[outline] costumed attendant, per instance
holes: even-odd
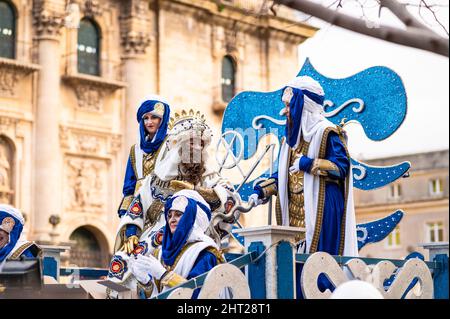
[[[172,198],[165,203],[165,215],[166,223],[161,247],[156,249],[152,255],[146,256],[138,254],[131,264],[132,272],[139,282],[141,296],[145,298],[156,295],[210,270],[216,265],[225,261],[217,246],[213,240],[205,234],[211,219],[211,211],[209,205],[195,190],[183,190],[174,194]],[[192,298],[197,298],[200,289],[195,289]]]
[[[350,158],[347,148],[347,137],[341,126],[335,125],[325,118],[323,106],[325,92],[320,84],[309,76],[301,76],[288,83],[283,92],[282,100],[285,106],[280,113],[286,115],[287,119],[285,137],[280,150],[278,172],[272,177],[256,186],[249,200],[257,205],[266,200],[272,195],[277,195],[276,212],[278,224],[289,226],[305,227],[306,231],[305,238],[301,242],[299,252],[313,253],[319,251],[323,251],[333,255],[358,256],[355,216],[353,198],[353,185]]]
[[[18,260],[23,256],[30,258],[35,258],[40,256],[42,250],[33,242],[28,241],[23,238],[22,233],[24,225],[24,219],[22,213],[17,209],[9,205],[0,204],[0,273],[7,259],[8,260]]]
[[[119,207],[118,213],[120,218],[125,215],[133,199],[133,195],[138,191],[144,178],[154,170],[155,162],[162,144],[167,135],[168,126],[170,119],[170,107],[160,96],[151,96],[142,102],[137,112],[137,119],[139,126],[138,142],[131,147],[130,153],[127,164],[123,188],[123,198]],[[128,254],[132,252],[138,242],[137,227],[130,224],[125,229],[123,248]]]

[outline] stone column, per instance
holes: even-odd
[[[124,127],[124,158],[128,158],[129,149],[131,145],[136,143],[138,129],[136,117],[136,112],[139,104],[145,96],[152,94],[156,94],[156,86],[152,84],[151,77],[151,71],[149,67],[149,58],[146,54],[146,50],[150,44],[150,35],[149,31],[152,25],[149,22],[151,13],[148,8],[148,2],[141,0],[130,0],[122,2],[120,21],[121,35],[123,70],[124,81],[128,84],[126,91],[126,97]]]
[[[142,99],[146,96],[155,93],[144,79],[149,74],[145,72],[145,61],[143,57],[135,57],[131,58],[129,57],[124,60],[123,68],[124,70],[124,80],[128,85],[126,89],[125,122],[124,120],[125,130],[124,134],[125,138],[124,149],[126,159],[128,156],[131,145],[136,144],[138,133],[138,125],[136,117],[136,112]]]
[[[36,36],[38,55],[38,63],[41,67],[39,74],[37,90],[37,105],[35,113],[35,137],[34,142],[35,164],[34,189],[33,239],[40,241],[48,241],[51,228],[49,221],[49,215],[60,215],[61,209],[61,180],[62,176],[61,165],[61,153],[59,145],[59,125],[60,97],[60,60],[61,56],[60,45],[60,32],[63,25],[64,1],[48,1],[42,0],[33,2],[34,26]]]
[[[293,285],[292,289],[293,293],[293,298],[295,298],[295,255],[296,251],[292,247],[292,255],[286,254],[286,260],[282,260],[283,263],[293,263],[286,269],[291,269],[292,273],[279,273],[280,266],[277,261],[281,261],[277,254],[281,251],[277,248],[279,241],[285,241],[294,243],[294,237],[306,230],[297,227],[275,226],[265,226],[261,227],[250,228],[235,230],[234,232],[245,238],[245,249],[247,254],[252,244],[260,242],[267,251],[265,255],[265,277],[266,299],[278,299],[280,295],[284,294],[278,289],[283,284],[278,282],[278,278],[282,278],[284,276],[288,279],[293,278]]]

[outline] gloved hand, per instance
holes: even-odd
[[[146,285],[152,280],[152,276],[149,274],[148,269],[146,265],[142,263],[137,261],[137,259],[130,259],[130,269],[135,278],[141,283],[141,284]]]
[[[291,173],[295,173],[299,171],[300,171],[300,161],[303,155],[300,155],[294,162],[292,166],[289,169],[289,170]]]
[[[248,199],[248,203],[251,204],[253,203],[253,207],[255,207],[263,203],[263,200],[259,199],[259,198],[258,194],[254,193],[250,195]]]
[[[141,255],[137,255],[136,259],[133,262],[132,267],[136,268],[137,272],[141,274],[144,278],[144,272],[147,276],[149,275],[159,281],[166,271],[166,270],[162,265],[155,257],[151,255],[147,256]]]
[[[311,166],[310,172],[312,175],[321,176],[328,176],[328,172],[335,172],[336,175],[339,176],[339,170],[336,165],[332,162],[328,160],[324,159],[314,159],[312,167]]]
[[[139,242],[138,236],[134,235],[125,239],[124,244],[121,249],[121,250],[125,252],[129,255],[132,253]]]

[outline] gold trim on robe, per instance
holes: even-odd
[[[313,253],[317,251],[318,244],[322,227],[324,206],[325,200],[326,180],[326,176],[319,176],[320,181],[319,186],[319,194],[316,218],[315,228],[311,245],[309,252]],[[346,154],[350,161],[349,155],[343,134],[342,130],[336,128],[328,127],[324,132],[322,138],[319,154],[319,158],[324,158],[326,155],[327,142],[328,138],[328,134],[333,131],[338,135],[343,144],[346,151]],[[349,183],[349,179],[347,175],[346,180],[346,187],[344,193],[344,211],[341,224],[341,230],[339,246],[339,255],[342,255],[345,241],[345,235],[347,199],[348,195]],[[352,173],[350,168],[348,173]]]

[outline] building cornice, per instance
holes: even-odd
[[[42,67],[40,65],[24,62],[13,59],[4,58],[0,57],[0,68],[10,68],[15,70],[15,71],[25,75],[37,71]]]
[[[71,84],[75,85],[80,83],[93,86],[100,87],[103,89],[113,91],[126,87],[127,83],[119,81],[109,79],[102,77],[84,74],[77,73],[75,74],[67,74],[63,76],[63,80]]]
[[[74,74],[67,74],[63,76],[64,82],[71,86],[74,90],[77,97],[79,108],[87,111],[102,112],[103,99],[107,94],[126,87],[127,83],[119,81],[107,79],[102,77],[76,73]]]
[[[0,97],[17,97],[17,86],[19,79],[39,70],[42,68],[38,65],[19,61],[12,59],[0,58]]]
[[[216,2],[211,0],[160,0],[159,3],[161,8],[165,10],[172,11],[189,10],[189,8],[196,9],[197,14],[202,19],[211,19],[216,23],[226,26],[236,23],[239,24],[239,29],[247,32],[251,31],[260,33],[262,28],[268,30],[272,36],[280,36],[293,42],[301,43],[308,38],[312,37],[318,30],[318,28],[286,18],[268,15],[257,16],[250,14],[245,10],[232,5],[224,4],[221,10]],[[200,9],[203,13],[198,13]]]

